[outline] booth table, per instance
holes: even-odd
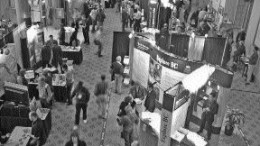
[[[83,53],[81,47],[77,47],[73,48],[72,46],[61,46],[63,55],[63,58],[67,58],[69,60],[73,60],[73,63],[78,65],[82,63],[81,62],[83,61]]]
[[[10,137],[6,144],[4,145],[7,146],[26,146],[28,144],[30,137],[29,135],[31,134],[31,127],[26,127],[16,126],[12,132]]]
[[[66,43],[70,43],[70,38],[73,33],[75,30],[75,28],[69,27],[64,27],[65,31],[65,41]]]
[[[55,81],[52,81],[54,96],[55,100],[61,102],[66,102],[67,96],[67,92],[66,81],[61,81],[63,82],[57,81],[58,74],[54,74],[55,78]],[[34,96],[37,100],[39,97],[38,88],[37,90],[38,83],[34,82],[30,82],[28,85],[29,96],[31,100]]]

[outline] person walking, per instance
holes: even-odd
[[[89,29],[90,25],[91,21],[90,23],[91,19],[90,21],[91,18],[90,17],[86,17],[84,14],[82,17],[82,31],[84,38],[85,41],[83,42],[88,45],[89,45],[90,41],[89,43]]]
[[[247,76],[246,85],[249,85],[254,71],[256,65],[258,60],[258,52],[259,48],[255,46],[254,48],[254,52],[253,53],[250,57],[249,60],[248,69]]]
[[[97,55],[99,56],[97,57],[102,57],[103,55],[102,54],[103,46],[101,38],[101,32],[102,28],[100,29],[99,29],[95,32],[94,37],[94,44],[98,46],[98,50],[96,54]]]
[[[106,17],[106,16],[103,9],[102,9],[100,5],[99,8],[97,12],[96,18],[97,24],[97,28],[99,31],[99,28],[102,32],[103,26],[104,21]]]
[[[122,74],[123,76],[123,65],[121,63],[121,56],[117,56],[116,59],[116,61],[112,63],[111,68],[112,72],[115,76],[115,93],[121,94],[121,89],[123,77]]]
[[[219,108],[217,101],[216,103],[216,99],[217,93],[216,92],[212,92],[211,94],[210,92],[209,99],[205,101],[202,107],[203,112],[202,115],[201,123],[199,131],[197,132],[198,134],[202,133],[204,128],[207,122],[207,140],[210,140],[211,138],[212,128],[212,124],[214,121],[214,115],[217,114],[218,110],[218,106]]]
[[[91,11],[90,15],[92,22],[92,28],[91,32],[94,33],[95,31],[95,26],[97,22],[96,21],[97,12],[97,8],[95,5],[94,7]]]
[[[83,86],[83,82],[81,81],[79,81],[75,89],[72,94],[72,98],[73,97],[75,96],[76,104],[76,108],[75,121],[75,125],[73,129],[77,129],[79,124],[80,116],[80,112],[82,108],[83,111],[83,122],[86,123],[87,123],[87,106],[89,101],[90,95],[89,90],[85,87]]]
[[[99,82],[96,84],[94,93],[96,97],[96,102],[98,106],[98,110],[99,109],[101,114],[98,116],[104,119],[106,118],[106,107],[108,100],[108,96],[110,96],[109,86],[108,82],[105,81],[106,77],[105,75],[101,75],[101,82]]]

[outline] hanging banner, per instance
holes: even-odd
[[[174,97],[171,95],[165,93],[164,96],[163,105],[162,103],[161,120],[160,137],[158,142],[158,146],[170,146],[170,142],[171,140],[170,136],[171,132],[172,114],[173,109]]]
[[[151,58],[153,58],[154,59],[164,66],[171,69],[175,70],[179,72],[184,73],[184,71],[187,65],[188,65],[187,61],[182,60],[166,54],[163,52],[156,49],[154,49],[150,52]]]
[[[143,51],[136,48],[134,48],[133,55],[133,63],[132,76],[132,80],[138,82],[144,87],[146,88],[147,87],[148,77],[149,67],[150,55],[147,53]]]

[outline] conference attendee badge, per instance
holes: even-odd
[[[82,98],[82,94],[79,94],[78,97],[80,100]]]

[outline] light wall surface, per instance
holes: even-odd
[[[252,11],[251,16],[250,18],[248,27],[247,31],[246,35],[247,34],[246,38],[245,43],[246,48],[247,56],[250,56],[253,52],[254,46],[253,48],[255,37],[255,36],[257,29],[258,24],[260,20],[260,11],[259,13],[260,0],[254,0],[253,8]],[[257,62],[256,68],[254,72],[254,73],[256,76],[258,83],[260,83],[260,62],[258,58],[258,64]],[[260,53],[259,54],[260,56]]]

